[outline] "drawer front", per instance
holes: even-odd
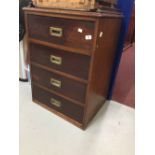
[[[45,87],[55,91],[66,96],[79,101],[82,103],[84,103],[85,102],[86,86],[85,84],[80,83],[73,80],[71,80],[62,76],[60,76],[51,72],[44,70],[32,65],[31,68],[32,77],[32,81],[33,81],[41,85],[45,86]]]
[[[65,19],[49,17],[34,15],[27,15],[29,37],[35,39],[48,42],[53,43],[60,45],[63,45],[69,47],[80,49],[91,50],[93,46],[94,30],[94,23],[90,21],[84,21]]]
[[[68,101],[63,99],[63,98],[57,96],[42,89],[34,85],[32,87],[32,91],[33,99],[38,101],[59,112],[77,121],[81,123],[82,122],[83,114],[83,108],[72,103]]]
[[[91,57],[78,54],[67,52],[60,50],[46,47],[35,44],[30,44],[29,48],[30,50],[30,57],[31,61],[38,63],[47,67],[51,67],[54,69],[70,74],[81,78],[87,80],[88,78],[89,65],[90,61],[90,58]]]

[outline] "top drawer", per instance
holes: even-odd
[[[94,22],[89,21],[75,20],[66,19],[51,17],[41,16],[28,14],[27,16],[28,26],[29,37],[35,39],[52,43],[78,49],[83,49],[88,51],[92,49],[93,48],[94,30]]]

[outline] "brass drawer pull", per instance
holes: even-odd
[[[60,37],[62,37],[63,33],[63,32],[62,28],[52,27],[49,28],[50,34],[51,36]]]
[[[51,78],[50,81],[51,85],[55,86],[56,87],[61,88],[61,81],[57,80],[53,78]]]
[[[51,55],[50,58],[51,63],[58,65],[61,65],[62,63],[62,58],[57,56]]]
[[[53,98],[51,98],[50,101],[51,104],[59,108],[61,107],[61,102]]]

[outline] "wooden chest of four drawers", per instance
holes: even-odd
[[[102,13],[92,12],[85,12],[50,9],[28,8],[24,8],[28,42],[32,84],[32,95],[33,101],[62,117],[80,128],[85,129],[87,125],[103,104],[106,99],[111,75],[112,66],[115,54],[120,28],[122,15],[118,12],[106,11]]]

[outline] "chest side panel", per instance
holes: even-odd
[[[109,84],[111,76],[112,69],[112,65],[114,60],[117,44],[118,39],[120,30],[121,20],[120,18],[104,18],[100,20],[99,19],[98,31],[97,36],[96,49],[92,57],[91,71],[90,76],[90,82],[88,87],[87,98],[87,107],[85,111],[85,123],[88,123],[98,110],[103,104],[103,103],[106,99],[108,91]]]

